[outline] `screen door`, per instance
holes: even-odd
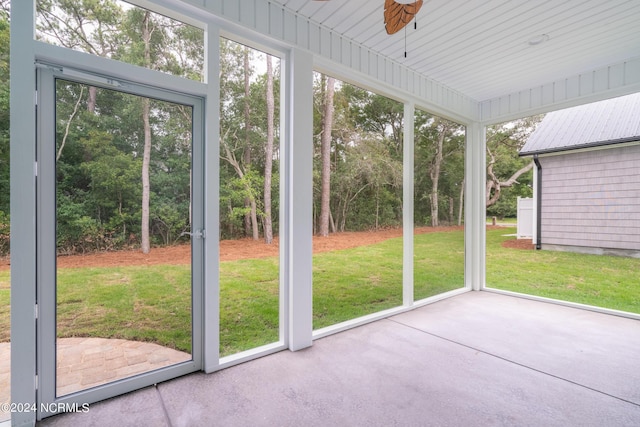
[[[203,207],[203,108],[201,99],[164,90],[56,67],[40,67],[38,74],[38,257],[40,265],[38,280],[38,307],[39,355],[38,389],[40,402],[52,406],[41,414],[55,413],[59,403],[86,403],[106,398],[200,369],[202,356],[202,321]]]

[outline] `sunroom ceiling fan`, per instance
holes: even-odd
[[[423,0],[417,0],[411,3],[399,3],[394,0],[385,0],[384,13],[385,23],[385,27],[388,34],[393,34],[404,28],[407,24],[412,21],[423,5]]]
[[[423,0],[415,0],[410,3],[399,3],[394,0],[385,0],[384,9],[384,19],[386,32],[390,35],[396,33],[407,25],[415,16],[423,5]],[[330,1],[328,0],[312,0],[317,2],[324,1]]]

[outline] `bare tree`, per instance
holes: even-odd
[[[430,195],[431,203],[431,226],[436,228],[439,224],[439,194],[438,189],[442,166],[444,158],[443,150],[445,137],[449,130],[449,127],[446,122],[439,119],[437,119],[437,128],[439,129],[438,138],[436,142],[436,150],[430,170],[430,176],[432,183],[432,190]]]
[[[146,254],[150,252],[149,220],[150,198],[150,177],[149,173],[151,152],[151,129],[149,117],[150,117],[150,98],[142,98],[142,115],[144,131],[144,143],[142,169],[142,193],[141,216],[141,251]],[[144,44],[144,57],[145,65],[149,67],[151,63],[150,47],[153,30],[150,20],[150,12],[146,10],[142,24],[142,36]]]
[[[487,177],[485,193],[486,208],[496,204],[500,198],[502,189],[518,184],[518,178],[532,169],[534,165],[533,161],[524,164],[522,159],[518,159],[518,152],[543,118],[539,115],[525,118],[511,122],[490,127],[487,132]]]
[[[267,74],[266,91],[267,113],[267,138],[265,150],[264,194],[264,236],[266,244],[271,244],[273,240],[271,198],[272,170],[273,163],[274,135],[274,121],[275,105],[273,83],[274,78],[273,74],[272,59],[270,55],[266,55]]]
[[[80,93],[76,102],[73,110],[67,122],[62,140],[56,156],[56,163],[60,159],[68,137],[70,129],[71,124],[78,112],[79,108],[84,92],[84,85],[82,85]]]
[[[335,89],[335,79],[331,77],[327,77],[326,84],[326,88],[323,106],[322,124],[321,145],[322,176],[320,221],[319,228],[319,236],[329,236],[330,204],[331,159],[331,147],[333,119],[333,101]]]
[[[502,188],[510,187],[517,183],[517,179],[522,175],[532,169],[534,165],[533,160],[526,165],[518,170],[507,179],[503,181],[500,180],[494,172],[494,166],[496,162],[496,157],[488,147],[487,152],[489,156],[489,160],[487,166],[486,198],[486,207],[494,205],[500,198]]]
[[[250,132],[251,128],[250,89],[250,73],[249,48],[245,46],[243,55],[244,69],[244,108],[245,130],[245,142],[243,156],[243,163],[246,169],[250,169],[252,162],[251,147]],[[249,211],[245,216],[245,235],[252,235],[253,240],[259,240],[259,234],[257,216],[257,206],[255,197],[247,196],[245,199],[245,206]]]
[[[459,227],[462,223],[462,219],[464,210],[464,197],[465,183],[465,179],[463,179],[460,185],[459,207],[457,224]]]

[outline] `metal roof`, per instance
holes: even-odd
[[[548,113],[529,138],[521,150],[520,155],[525,155],[572,150],[580,148],[621,143],[640,140],[640,93],[631,95],[615,98]]]
[[[385,0],[338,0],[324,1],[302,0],[269,0],[282,5],[296,15],[317,23],[328,29],[337,38],[322,40],[324,50],[333,52],[341,42],[349,41],[383,55],[462,94],[480,102],[546,84],[640,56],[640,0],[626,0],[426,0],[416,17],[417,30],[412,23],[396,34],[390,35],[385,32],[383,13]],[[413,3],[413,0],[397,0],[398,3]],[[312,35],[300,34],[304,38]]]

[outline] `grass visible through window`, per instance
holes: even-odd
[[[59,337],[94,335],[102,337],[149,341],[188,352],[191,348],[189,266],[158,265],[109,268],[71,268],[59,270],[59,285],[65,298],[58,303]],[[640,289],[636,281],[640,274],[640,259],[558,252],[510,249],[501,246],[502,242],[513,237],[504,235],[515,233],[513,228],[498,228],[487,231],[487,284],[491,287],[631,312],[640,313]],[[376,244],[314,255],[315,284],[314,328],[319,328],[369,313],[401,305],[401,265],[397,253],[402,250],[401,237]],[[223,277],[221,300],[226,315],[221,320],[222,354],[226,355],[277,340],[277,324],[278,273],[276,258],[221,262]],[[451,270],[452,265],[458,266],[461,253],[451,250],[452,241],[461,242],[463,230],[416,235],[416,259],[422,259],[428,268],[421,268],[425,275],[416,276],[416,293],[420,289],[418,283],[433,284],[432,290],[423,290],[426,296],[462,286],[463,271]],[[0,342],[9,341],[9,269],[0,271]]]
[[[500,245],[506,240],[515,238],[510,235],[516,234],[515,228],[487,230],[487,286],[500,289],[624,311],[640,313],[640,287],[637,282],[640,275],[640,259],[539,250],[521,250],[505,248]]]

